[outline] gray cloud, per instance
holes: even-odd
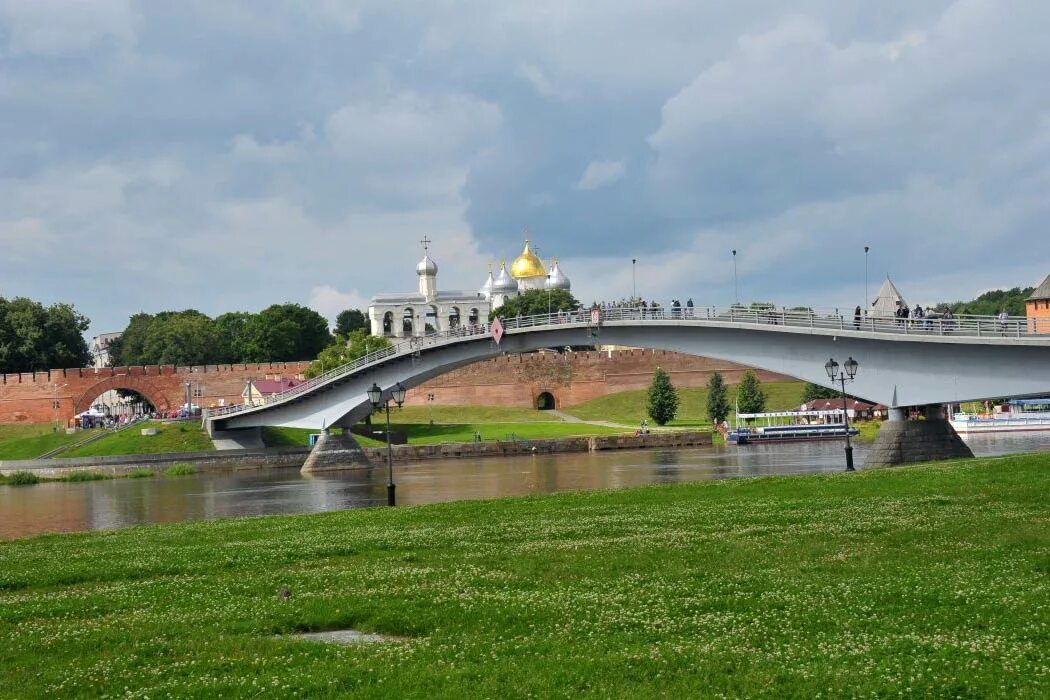
[[[1048,260],[1015,260],[1014,250],[1042,251],[1050,175],[1050,53],[1042,36],[1050,11],[1035,3],[1004,6],[991,0],[933,0],[892,6],[835,0],[625,3],[542,2],[437,4],[267,0],[252,3],[32,2],[0,1],[0,294],[73,301],[94,320],[93,331],[121,328],[130,312],[192,306],[213,313],[289,300],[313,304],[327,313],[380,292],[412,288],[421,235],[433,238],[443,286],[475,288],[484,280],[485,260],[516,255],[526,226],[547,255],[559,255],[581,296],[595,298],[629,293],[631,257],[639,258],[639,288],[647,296],[692,296],[701,304],[732,298],[731,248],[737,248],[742,296],[850,307],[862,292],[863,245],[872,245],[872,279],[889,271],[902,289],[933,298],[968,297],[982,287],[1037,283]]]

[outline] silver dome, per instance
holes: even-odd
[[[478,290],[480,294],[488,298],[491,293],[494,284],[494,280],[493,275],[491,269],[490,269],[487,280],[485,282],[482,287]]]
[[[436,263],[426,255],[416,266],[416,274],[420,276],[426,276],[424,275],[435,276],[438,270]]]
[[[493,284],[491,291],[494,294],[509,294],[518,292],[518,282],[512,278],[507,271],[505,263],[503,265]]]
[[[553,290],[569,290],[571,287],[571,282],[560,270],[558,262],[555,262],[549,273],[546,283],[546,288]]]

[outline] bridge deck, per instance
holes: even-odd
[[[1040,333],[1032,319],[1017,317],[960,316],[952,318],[937,316],[903,319],[872,316],[858,319],[835,311],[825,312],[810,310],[696,307],[650,309],[614,307],[592,311],[586,310],[501,319],[506,334],[516,334],[543,330],[613,326],[711,326],[725,328],[760,328],[769,332],[802,333],[888,340],[950,344],[965,343],[1050,346],[1050,333]],[[234,405],[209,410],[205,420],[221,419],[232,416],[265,411],[275,406],[298,400],[355,373],[373,368],[394,359],[457,343],[491,340],[491,324],[483,323],[401,340],[393,345],[338,367],[289,390],[267,397],[259,405]]]

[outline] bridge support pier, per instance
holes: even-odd
[[[334,435],[326,428],[315,444],[302,467],[300,472],[305,474],[352,469],[368,468],[373,466],[348,428],[344,429],[341,435]]]
[[[974,457],[972,451],[960,437],[945,417],[943,406],[938,404],[923,406],[924,420],[907,420],[907,407],[891,408],[889,419],[882,426],[865,463],[865,468],[880,467],[937,460]]]

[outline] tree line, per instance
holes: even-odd
[[[273,305],[257,313],[231,312],[212,318],[194,309],[161,312],[156,314],[141,313],[133,315],[121,337],[110,343],[109,352],[111,366],[133,366],[159,364],[192,365],[305,360],[314,358],[333,341],[326,319],[315,311],[298,304],[287,303]]]
[[[39,302],[23,297],[8,299],[0,297],[0,373],[13,373],[40,371],[56,368],[82,367],[89,364],[91,356],[83,334],[89,326],[89,319],[75,310],[72,304],[60,303],[45,306]]]

